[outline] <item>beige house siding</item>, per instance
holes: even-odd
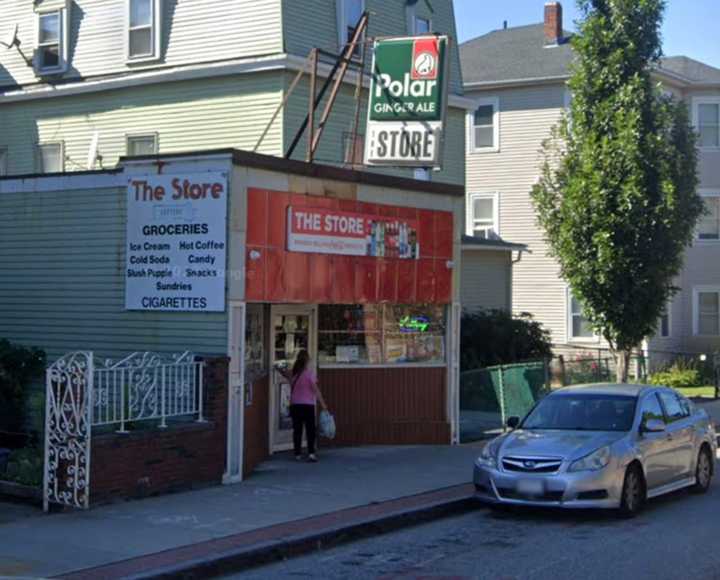
[[[528,245],[529,252],[513,267],[513,292],[512,309],[514,313],[530,312],[552,332],[553,341],[560,343],[566,341],[566,321],[565,284],[559,277],[556,262],[546,255],[547,248],[541,231],[537,225],[529,194],[538,177],[542,157],[540,153],[541,142],[549,136],[551,128],[559,119],[565,102],[565,89],[562,84],[536,87],[465,93],[468,98],[497,98],[499,103],[500,145],[498,152],[477,153],[471,152],[470,131],[466,134],[466,185],[468,195],[497,193],[499,200],[499,235],[509,241]]]
[[[210,0],[193,0],[189,1],[165,0],[163,4],[159,59],[148,62],[129,63],[126,57],[126,0],[70,1],[68,49],[69,70],[62,78],[94,77],[130,73],[143,70],[271,54],[282,52],[282,21],[281,0],[224,1]],[[0,5],[0,34],[5,35],[14,24],[18,23],[18,36],[25,54],[31,57],[35,46],[36,28],[36,13],[30,0],[1,0]],[[26,65],[16,50],[0,50],[0,86],[25,85],[40,82],[34,70]]]
[[[559,119],[567,98],[564,85],[558,84],[501,90],[467,91],[467,98],[486,99],[497,98],[499,103],[499,152],[472,153],[468,117],[466,182],[468,197],[474,194],[497,194],[499,199],[499,235],[512,242],[527,244],[530,251],[513,269],[513,309],[514,313],[529,312],[549,330],[556,345],[566,344],[593,348],[605,348],[605,342],[597,339],[573,340],[568,336],[568,296],[566,283],[560,278],[556,262],[548,256],[542,233],[537,225],[529,194],[538,177],[542,158],[539,152],[543,142]],[[669,337],[649,337],[648,346],[656,359],[670,359],[673,352],[711,352],[720,349],[720,338],[694,337],[693,289],[698,286],[720,286],[720,243],[704,242],[695,244],[687,250],[685,266],[677,281],[682,290],[673,298],[670,318],[671,332]],[[720,191],[720,151],[700,151],[699,158],[700,189],[704,191]],[[690,107],[694,96],[720,96],[720,91],[689,92],[675,89],[675,97],[684,98]]]
[[[234,147],[252,150],[282,98],[283,76],[280,71],[209,79],[198,82],[187,81],[165,84],[160,91],[157,86],[148,85],[95,94],[10,103],[2,107],[5,122],[0,137],[0,148],[7,147],[9,168],[13,174],[25,174],[37,171],[35,144],[62,141],[65,149],[65,170],[73,171],[86,169],[89,146],[95,130],[99,133],[99,151],[103,158],[103,167],[113,167],[120,156],[126,155],[126,135],[157,133],[160,153],[168,153]],[[259,152],[278,155],[282,152],[282,118],[278,118],[265,139]]]
[[[461,279],[461,304],[464,311],[476,311],[484,309],[490,309],[511,310],[512,280],[512,270],[511,253],[506,251],[474,250],[463,250],[462,256]]]

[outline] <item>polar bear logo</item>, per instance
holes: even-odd
[[[422,78],[433,77],[437,65],[435,56],[428,52],[422,52],[415,58],[414,67],[415,71],[418,77]]]

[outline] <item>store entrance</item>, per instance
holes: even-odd
[[[291,386],[289,381],[274,368],[278,365],[284,368],[291,369],[299,351],[303,349],[308,350],[314,366],[316,365],[317,340],[316,329],[316,308],[312,306],[296,306],[280,305],[271,307],[271,368],[270,393],[270,446],[271,452],[287,450],[292,448],[292,424],[290,416],[290,404]]]

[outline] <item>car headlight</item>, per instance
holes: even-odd
[[[482,450],[477,460],[477,464],[482,467],[495,468],[497,467],[497,445],[490,443],[489,442]]]
[[[571,463],[569,470],[570,472],[587,471],[594,471],[602,469],[608,465],[610,458],[610,448],[607,446],[599,449]]]

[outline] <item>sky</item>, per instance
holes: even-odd
[[[668,56],[685,55],[720,69],[720,0],[668,0],[663,28],[664,54]],[[538,23],[543,20],[545,0],[454,0],[459,40],[462,42],[503,27],[503,21],[507,20],[510,27]],[[573,0],[563,0],[565,29],[575,30],[573,21],[580,15]]]

